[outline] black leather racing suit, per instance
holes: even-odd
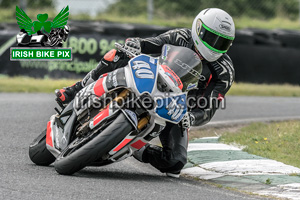
[[[198,89],[189,92],[188,97],[192,99],[190,103],[194,107],[190,110],[192,121],[192,126],[196,126],[203,125],[209,122],[215,113],[221,101],[233,83],[235,74],[232,62],[228,55],[224,54],[216,62],[209,62],[203,59],[202,58],[203,70],[201,80],[199,80]],[[179,173],[187,161],[187,149],[188,139],[187,130],[183,130],[179,125],[168,123],[160,135],[160,138],[163,148],[156,146],[151,146],[146,149],[143,155],[143,161],[151,164],[162,172],[168,172]],[[190,29],[174,29],[155,37],[147,38],[143,39],[139,38],[142,53],[147,54],[160,54],[164,44],[169,44],[177,46],[183,46],[191,49],[197,52],[195,49]],[[90,82],[91,78],[95,81],[102,74],[127,65],[129,59],[122,53],[118,51],[117,57],[114,61],[108,62],[103,59],[96,68],[87,75],[83,83]]]

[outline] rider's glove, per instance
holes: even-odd
[[[192,126],[194,124],[195,118],[193,114],[189,112],[187,112],[184,116],[182,120],[181,119],[182,128],[185,129],[189,129],[191,125]]]
[[[137,38],[130,38],[126,39],[125,43],[125,47],[124,45],[125,49],[126,49],[132,53],[136,55],[142,54],[141,53],[141,49],[140,40]],[[130,55],[127,56],[131,57]]]

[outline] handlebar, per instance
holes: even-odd
[[[128,50],[129,49],[125,49],[127,48],[122,44],[115,42],[115,47],[119,50],[125,53],[130,57],[132,58],[138,56],[136,55]]]

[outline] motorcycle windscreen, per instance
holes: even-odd
[[[202,64],[200,58],[197,54],[197,53],[188,48],[170,45],[164,45],[162,49],[162,53],[159,59],[159,64],[168,66],[171,70],[175,72],[176,74],[180,79],[183,85],[182,90],[184,92],[193,89],[197,88],[198,82],[201,76],[202,68]]]

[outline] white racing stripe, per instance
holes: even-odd
[[[192,168],[187,168],[182,170],[181,172],[182,174],[186,174],[191,176],[198,177],[201,179],[207,180],[217,178],[224,176],[224,174],[218,173],[211,171],[206,170],[199,167],[190,167]]]
[[[199,140],[203,140],[212,139],[216,139],[220,138],[216,136],[214,137],[205,137],[199,138]]]
[[[6,41],[0,48],[0,56],[2,56],[2,54],[12,46],[16,41],[16,36],[11,37],[8,41]]]
[[[287,198],[296,200],[300,200],[300,183],[291,183],[293,184],[276,185],[278,186],[268,188],[263,190],[260,190],[256,192],[253,192],[262,195],[268,195],[275,196],[281,198]]]
[[[252,175],[273,174],[285,174],[300,173],[300,169],[292,166],[290,166],[280,162],[272,160],[234,160],[232,161],[214,162],[202,164],[198,166],[207,170],[211,170],[219,173],[223,173],[227,175]]]
[[[216,143],[190,143],[188,146],[188,152],[192,151],[196,151],[211,150],[242,150],[236,147],[224,144]]]
[[[249,175],[255,175],[259,176],[264,175],[281,175],[298,174],[300,173],[300,169],[274,160],[266,159],[243,159],[243,157],[239,157],[240,160],[222,161],[213,162],[201,164],[197,166],[189,168],[184,169],[180,172],[184,174],[202,179],[207,180],[213,179],[218,180],[218,178],[227,177],[243,177]],[[267,188],[264,184],[259,188],[254,189],[257,185],[252,186],[250,181],[248,186],[253,188],[250,191],[256,194],[263,195],[271,196],[281,198],[285,198],[297,200],[300,200],[300,183],[284,184],[275,186],[271,186]],[[237,147],[220,143],[208,143],[213,142],[219,137],[206,137],[199,140],[200,143],[190,143],[188,147],[188,152],[197,151],[201,154],[201,151],[210,150],[222,151],[226,150],[241,151],[241,149]],[[235,182],[235,179],[233,179],[234,184],[239,185],[239,181]]]

